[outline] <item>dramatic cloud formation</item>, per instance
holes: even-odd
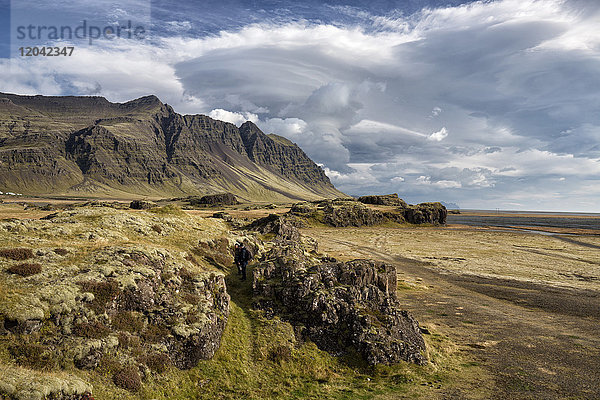
[[[16,59],[0,61],[3,73],[1,90],[22,93],[65,94],[98,94],[119,102],[153,92],[183,113],[203,113],[238,125],[250,119],[268,133],[278,133],[299,144],[325,171],[340,189],[351,194],[398,192],[409,201],[444,200],[475,208],[516,208],[600,211],[600,95],[600,5],[590,0],[500,0],[480,2],[443,2],[452,6],[437,7],[434,1],[412,2],[425,8],[398,10],[320,6],[288,9],[297,15],[250,13],[245,25],[236,18],[224,19],[227,26],[202,32],[197,13],[159,9],[165,16],[157,37],[143,43],[115,41],[79,49],[71,59]]]

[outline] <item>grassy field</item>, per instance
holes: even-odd
[[[560,287],[600,290],[600,236],[550,236],[528,233],[470,228],[438,228],[434,227],[406,228],[379,228],[324,228],[306,231],[307,235],[314,236],[322,245],[322,249],[327,252],[334,251],[349,257],[364,256],[364,254],[353,250],[353,245],[357,243],[367,244],[376,250],[391,255],[397,255],[430,264],[429,268],[440,273],[470,274],[484,277],[507,278]]]

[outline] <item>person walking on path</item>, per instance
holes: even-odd
[[[249,261],[250,261],[251,255],[248,249],[240,242],[236,242],[235,247],[235,252],[234,257],[235,263],[238,269],[238,275],[240,275],[242,280],[246,280],[246,268]]]

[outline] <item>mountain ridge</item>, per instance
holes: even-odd
[[[333,186],[324,172],[295,144],[282,137],[264,134],[256,125],[249,121],[239,126],[200,114],[182,115],[153,95],[146,96],[123,103],[112,103],[101,96],[28,96],[0,93],[0,185],[3,190],[33,195],[87,195],[120,198],[134,196],[153,197],[210,194],[229,191],[248,201],[282,201],[346,196]]]

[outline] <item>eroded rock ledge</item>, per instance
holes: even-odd
[[[292,323],[299,334],[312,340],[322,349],[337,355],[342,354],[353,348],[371,364],[388,364],[404,361],[426,364],[425,345],[417,322],[409,312],[400,310],[400,305],[396,295],[396,271],[393,266],[369,260],[355,260],[347,262],[340,262],[332,258],[317,258],[316,246],[305,246],[298,231],[284,216],[270,216],[256,222],[252,227],[264,233],[276,234],[274,240],[277,244],[265,255],[264,260],[253,269],[253,290],[255,307],[264,310],[269,314],[276,314]]]
[[[297,203],[292,206],[290,214],[304,219],[316,221],[333,227],[368,226],[382,224],[390,222],[397,223],[423,224],[442,225],[446,223],[447,209],[440,203],[423,203],[416,205],[409,205],[395,195],[384,195],[382,196],[369,196],[361,197],[358,201],[344,198],[340,199]],[[370,207],[364,204],[380,206],[387,206],[387,208],[380,209]]]

